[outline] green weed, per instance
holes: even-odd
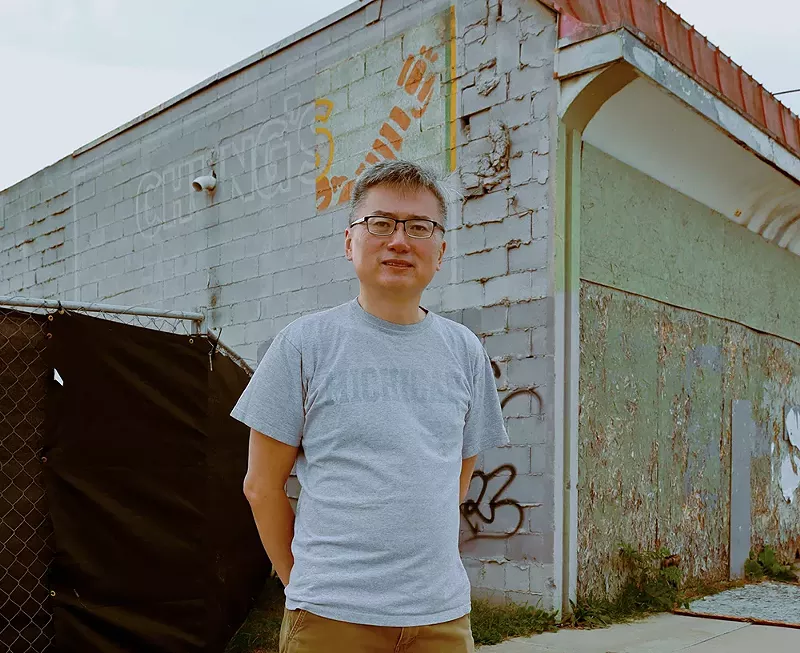
[[[626,575],[625,582],[617,596],[611,599],[591,595],[571,602],[572,613],[564,623],[571,626],[589,628],[604,627],[613,623],[629,621],[652,613],[669,611],[680,605],[686,605],[681,590],[683,575],[677,564],[666,564],[677,559],[667,549],[661,548],[655,551],[640,552],[627,544],[621,544],[619,553],[619,557]]]
[[[751,551],[749,558],[745,564],[745,573],[748,579],[755,580],[761,580],[765,578],[781,581],[787,581],[792,582],[797,579],[790,566],[780,562],[775,551],[772,547],[768,546],[758,553]]]

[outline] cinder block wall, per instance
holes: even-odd
[[[477,539],[465,518],[461,551],[476,594],[551,607],[559,604],[554,585],[554,563],[561,558],[554,553],[554,466],[553,399],[554,360],[552,240],[554,213],[554,159],[557,129],[556,106],[557,87],[553,75],[556,35],[554,14],[534,1],[460,3],[457,10],[458,40],[459,129],[458,172],[464,195],[457,227],[450,236],[459,281],[442,287],[441,312],[460,321],[480,335],[495,367],[512,446],[484,452],[477,465],[483,476],[474,480],[468,498],[477,499],[484,486],[486,491],[477,507],[484,517],[468,519],[481,529]],[[491,505],[509,498],[515,505]],[[503,489],[510,473],[514,479]]]
[[[342,250],[349,187],[361,166],[393,155],[420,161],[438,169],[463,196],[450,202],[447,263],[423,298],[425,306],[469,326],[483,341],[494,362],[512,445],[483,454],[468,498],[474,510],[462,519],[462,553],[476,594],[554,606],[554,553],[553,302],[552,248],[556,122],[555,16],[532,0],[479,0],[451,4],[443,0],[385,0],[344,9],[339,19],[237,70],[221,72],[215,80],[127,128],[86,147],[0,194],[0,294],[202,311],[208,328],[222,329],[222,339],[252,364],[277,331],[301,315],[341,303],[357,295],[358,284]],[[213,196],[191,190],[191,179],[215,171],[219,185]]]

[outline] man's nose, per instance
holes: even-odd
[[[403,246],[408,247],[409,243],[407,242],[408,238],[405,232],[405,228],[403,223],[398,222],[394,231],[389,238],[389,246],[395,247],[398,246]]]

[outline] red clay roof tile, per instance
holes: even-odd
[[[746,108],[742,92],[739,67],[717,49],[716,55],[718,60],[717,67],[720,79],[722,93],[728,98],[735,103],[738,108],[742,111],[746,111]]]
[[[797,151],[800,151],[800,124],[789,109],[784,104],[780,105],[785,136],[787,141],[792,148]]]
[[[707,86],[761,127],[768,129],[779,142],[800,156],[800,119],[731,60],[720,52],[665,4],[659,0],[541,0],[560,14],[559,37],[579,40],[596,35],[601,27],[613,28],[624,26],[646,35],[648,39],[659,51]]]
[[[690,47],[689,36],[689,32],[690,26],[683,21],[676,13],[665,11],[663,14],[663,20],[666,44],[666,50],[674,55],[678,60],[685,61],[691,61],[692,56]]]
[[[715,53],[711,49],[706,39],[696,31],[692,29],[691,36],[691,45],[695,70],[696,74],[712,88],[719,90]]]
[[[766,119],[767,128],[775,134],[783,137],[783,125],[781,117],[780,104],[777,99],[761,87],[761,92],[764,104],[764,111]]]
[[[767,127],[766,118],[764,113],[763,100],[760,85],[748,74],[744,70],[740,69],[740,80],[744,96],[747,114],[755,120],[759,124],[765,128]]]

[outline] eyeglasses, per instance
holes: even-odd
[[[401,220],[383,216],[372,215],[357,220],[351,223],[351,226],[361,223],[365,223],[369,232],[370,233],[377,236],[386,237],[394,233],[398,223],[403,223],[405,232],[409,237],[419,239],[427,239],[431,237],[437,227],[445,231],[443,226],[432,220],[421,218],[417,218]]]

